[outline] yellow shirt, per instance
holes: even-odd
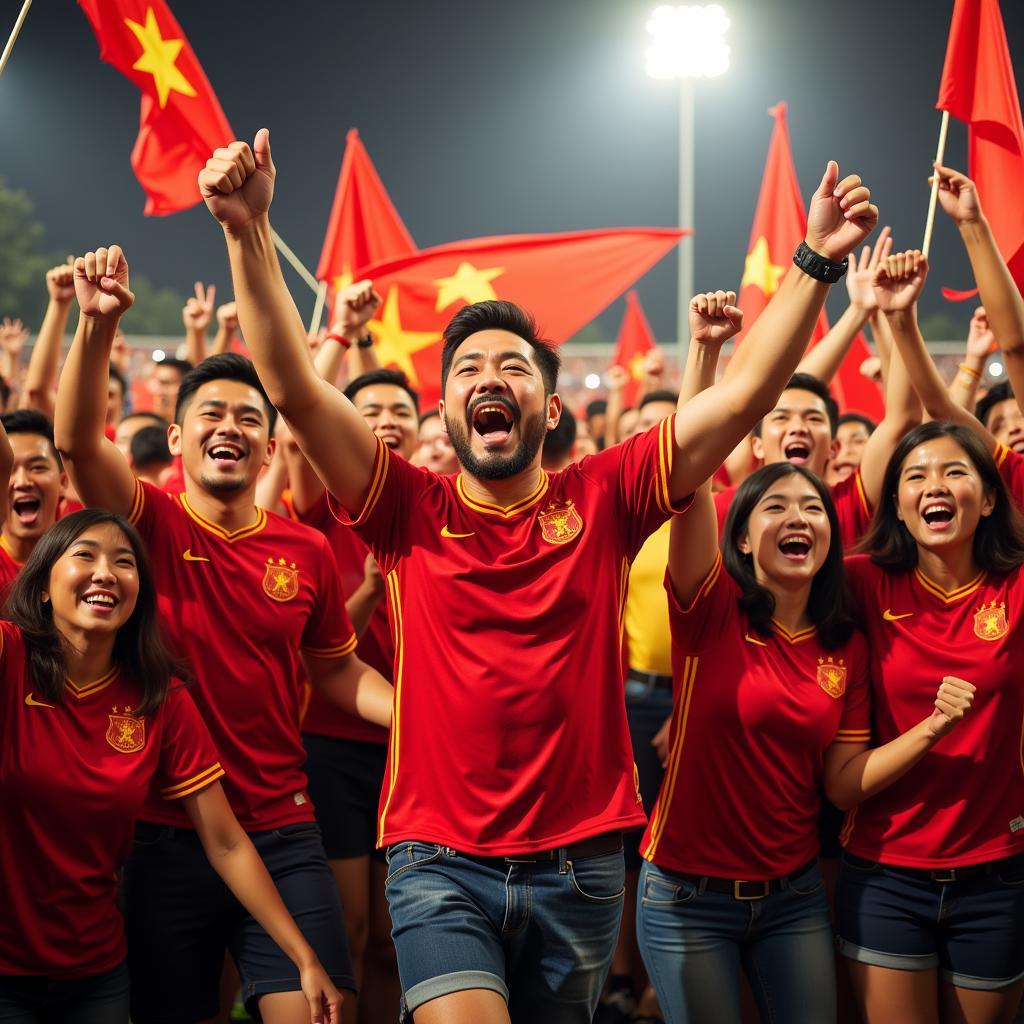
[[[629,577],[624,623],[628,644],[629,666],[638,671],[671,676],[671,644],[667,596],[664,585],[669,550],[670,520],[648,538],[634,560]]]

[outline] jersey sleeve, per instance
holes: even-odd
[[[145,540],[149,545],[165,531],[170,518],[177,507],[171,495],[155,486],[135,478],[135,489],[131,509],[127,518]]]
[[[160,755],[156,783],[161,797],[166,800],[176,800],[202,790],[225,774],[208,730],[186,688],[173,682],[172,687],[159,713],[163,716]]]
[[[1001,476],[1011,496],[1020,508],[1024,509],[1024,456],[997,442],[996,448],[993,454]]]
[[[370,482],[362,507],[354,514],[342,506],[333,495],[328,495],[329,508],[334,517],[343,525],[353,527],[370,548],[382,571],[386,576],[397,564],[406,542],[406,529],[410,514],[437,476],[427,469],[413,467],[400,456],[395,455],[379,438]]]
[[[686,653],[700,653],[722,639],[730,622],[740,613],[737,604],[738,588],[723,566],[721,551],[716,553],[715,562],[688,607],[681,607],[666,571],[665,586],[668,593],[669,617],[672,640],[675,648]]]
[[[846,479],[841,481],[832,488],[832,497],[840,527],[841,539],[845,550],[851,549],[866,533],[870,525],[873,513],[865,492],[859,468]]]
[[[866,642],[862,634],[855,632],[847,649],[848,665],[848,674],[842,714],[833,741],[852,743],[869,743],[871,738],[871,718],[868,650]]]
[[[294,520],[322,531],[334,520],[326,491],[322,491],[320,495],[308,509],[301,511],[293,506]]]
[[[321,533],[315,535],[320,549],[318,560],[320,570],[317,581],[317,594],[313,612],[306,624],[302,639],[302,652],[319,658],[338,658],[346,656],[355,650],[357,642],[356,635],[346,610],[340,579],[340,572],[334,552]]]

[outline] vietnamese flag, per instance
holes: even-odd
[[[384,302],[370,325],[382,364],[401,368],[422,391],[424,408],[440,398],[440,354],[443,328],[464,305],[490,299],[509,299],[536,316],[541,335],[560,345],[604,309],[678,243],[688,229],[633,228],[551,234],[486,237],[450,243],[360,270],[361,276],[372,279]]]
[[[317,280],[326,281],[335,289],[351,284],[356,273],[366,266],[416,252],[416,246],[386,191],[356,130],[352,129],[347,133],[346,146],[328,226],[316,274]]]
[[[639,387],[643,377],[643,363],[646,353],[656,347],[655,339],[635,291],[629,291],[626,297],[626,309],[617,339],[616,348],[611,362],[612,366],[621,366],[631,374],[631,380],[626,386],[623,398],[625,408],[634,407],[639,396]]]
[[[131,155],[132,167],[147,196],[144,213],[164,215],[188,208],[201,201],[196,178],[215,148],[227,145],[235,138],[206,76],[178,24],[163,0],[78,0],[100,43],[102,59],[115,67],[142,91],[139,133]]]
[[[1024,289],[1024,205],[1019,198],[1024,175],[1024,129],[1013,67],[997,0],[956,0],[936,107],[968,124],[968,175],[976,183],[983,208],[997,244],[1019,288]],[[976,293],[942,290],[947,298],[966,298]]]
[[[793,161],[786,118],[787,104],[780,101],[768,111],[775,121],[754,219],[737,303],[744,312],[744,329],[737,338],[738,345],[778,288],[782,278],[792,265],[792,255],[806,233],[806,213]],[[878,420],[884,414],[884,407],[878,387],[859,373],[860,364],[871,355],[864,339],[858,334],[830,386],[842,411],[858,410]],[[810,346],[817,344],[829,330],[826,313],[823,308],[812,334]]]

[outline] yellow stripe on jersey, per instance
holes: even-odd
[[[349,525],[354,526],[363,524],[373,511],[381,495],[387,475],[390,461],[390,453],[388,448],[378,436],[376,440],[377,446],[371,478],[366,497],[358,516],[350,520]]]
[[[80,700],[104,689],[112,683],[118,674],[118,667],[114,666],[105,674],[97,679],[85,684],[80,685],[74,682],[70,677],[66,677],[66,687],[73,697]]]
[[[388,786],[387,795],[380,815],[377,845],[383,845],[386,818],[396,786],[399,764],[401,721],[400,711],[404,677],[404,638],[400,588],[396,569],[386,577],[391,623],[392,621],[395,652],[395,672],[392,723],[390,737]]]
[[[662,421],[659,428],[658,445],[658,476],[656,484],[656,494],[659,506],[666,515],[673,514],[670,485],[675,447],[675,436],[674,431],[675,413]]]
[[[698,599],[706,598],[712,591],[720,575],[723,563],[720,548],[716,553],[714,562],[698,591]]]
[[[779,622],[773,618],[772,623],[775,630],[778,635],[792,645],[800,643],[812,637],[816,632],[816,627],[813,626],[791,633],[783,626]]]
[[[993,453],[993,457],[996,463],[997,467],[1001,469],[1003,464],[1008,456],[1010,449],[1006,446],[999,442],[997,442]]]
[[[193,509],[188,500],[187,496],[183,493],[180,497],[180,501],[187,514],[201,527],[228,542],[232,543],[258,533],[265,527],[267,520],[266,510],[258,507],[256,511],[256,517],[253,522],[235,531],[228,531],[221,526],[207,519]]]
[[[20,566],[24,564],[24,563],[18,560],[15,556],[6,537],[0,532],[0,547],[4,550],[14,563]]]
[[[549,478],[547,473],[542,470],[538,484],[529,495],[508,506],[503,506],[492,503],[482,502],[472,498],[465,491],[461,472],[456,479],[456,489],[461,500],[473,510],[490,515],[496,515],[506,519],[510,518],[525,511],[540,501],[549,486]]]
[[[312,656],[325,659],[331,659],[343,657],[349,654],[356,649],[357,643],[357,638],[354,633],[346,642],[342,644],[324,648],[319,648],[302,645],[301,651]]]
[[[865,492],[862,478],[859,467],[855,472],[855,484],[857,493],[864,513],[867,517],[871,517],[872,511]]]
[[[854,806],[847,814],[838,838],[841,845],[845,846],[848,842],[853,832],[855,819],[858,810],[858,806]]]
[[[145,502],[145,491],[140,480],[134,477],[135,489],[129,514],[127,519],[133,526],[137,524],[142,514]]]
[[[166,800],[175,800],[196,792],[222,777],[225,773],[220,763],[216,763],[193,776],[189,779],[168,787],[161,788],[159,792],[162,798]]]
[[[836,731],[833,737],[833,742],[860,743],[868,743],[872,737],[869,729],[849,729],[843,730],[841,729]]]
[[[691,700],[699,661],[698,657],[687,657],[684,663],[680,690],[678,727],[674,737],[660,794],[652,815],[651,826],[651,839],[642,856],[649,861],[653,858],[670,813],[681,760],[681,754],[685,737]]]
[[[960,600],[974,593],[982,586],[986,574],[984,570],[970,582],[951,591],[947,591],[917,568],[914,573],[918,581],[925,590],[937,597],[945,603],[950,604]]]

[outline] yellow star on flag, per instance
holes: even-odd
[[[503,268],[478,269],[468,262],[461,262],[453,276],[434,280],[439,289],[435,311],[440,311],[460,299],[469,304],[487,300],[494,300],[498,297],[490,282],[505,272]]]
[[[751,252],[746,256],[744,273],[741,283],[741,289],[748,284],[753,284],[763,291],[766,296],[771,296],[778,288],[779,282],[787,267],[772,264],[767,241],[764,236],[759,236]]]
[[[343,267],[342,273],[332,279],[331,286],[335,294],[342,289],[347,287],[353,283],[353,275],[350,267],[346,263]]]
[[[389,288],[385,301],[376,318],[367,325],[376,340],[376,349],[382,366],[395,365],[404,372],[411,383],[418,386],[418,380],[412,359],[413,354],[440,341],[442,336],[440,332],[407,330],[402,327],[398,302],[399,294],[398,287],[394,285]]]
[[[125,19],[126,24],[136,37],[144,50],[132,69],[152,74],[160,107],[165,107],[171,90],[192,97],[196,97],[196,91],[177,67],[175,63],[184,43],[183,39],[163,39],[153,9],[148,7],[144,26],[130,19]]]
[[[641,381],[643,378],[643,370],[646,353],[637,353],[630,359],[628,369],[634,381]]]

